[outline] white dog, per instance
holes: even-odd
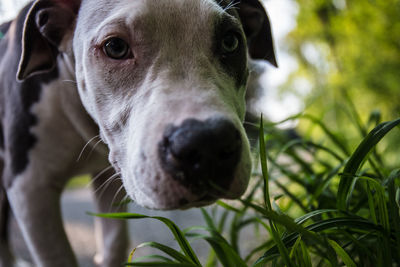
[[[96,188],[112,175],[116,182],[111,184],[106,194],[96,200],[100,211],[107,211],[113,199],[120,201],[126,193],[119,191],[119,176],[128,195],[138,204],[155,209],[175,209],[206,205],[220,198],[237,198],[246,190],[251,169],[249,145],[242,125],[245,117],[245,93],[249,74],[248,57],[267,60],[276,65],[268,16],[258,0],[114,0],[37,0],[24,8],[16,19],[0,26],[3,37],[0,41],[0,141],[3,171],[0,190],[0,266],[8,267],[12,264],[5,231],[9,204],[17,220],[36,265],[50,267],[74,267],[77,263],[63,228],[59,203],[60,195],[67,181],[74,175],[88,173],[98,177],[93,183]],[[126,227],[123,221],[102,220],[103,241],[99,249],[103,252],[101,266],[118,267],[125,259]],[[75,161],[83,148],[96,135],[103,143],[93,148],[93,153],[88,160]]]

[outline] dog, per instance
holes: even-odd
[[[109,203],[122,201],[126,194],[135,202],[151,209],[184,209],[212,204],[218,198],[236,199],[246,190],[251,170],[249,143],[243,127],[246,110],[245,96],[249,75],[249,59],[264,59],[276,66],[270,23],[266,12],[259,0],[120,0],[116,1],[94,0],[37,0],[24,7],[16,19],[0,26],[0,139],[2,171],[0,197],[0,267],[12,267],[13,257],[7,243],[7,221],[11,211],[15,216],[36,266],[49,267],[77,267],[77,262],[66,236],[60,212],[60,196],[69,178],[81,174],[92,174],[98,212],[120,211],[125,209]],[[123,221],[102,219],[100,225],[102,240],[98,246],[97,265],[115,267],[124,262],[127,243],[126,225]],[[110,184],[101,196],[98,189],[105,183]]]

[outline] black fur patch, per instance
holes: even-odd
[[[30,150],[32,149],[37,141],[37,137],[31,132],[32,127],[38,124],[38,119],[31,111],[32,106],[39,101],[41,93],[41,87],[58,77],[58,70],[54,68],[51,72],[34,76],[20,83],[16,81],[16,74],[20,57],[22,53],[22,46],[21,42],[22,38],[25,18],[29,10],[31,4],[28,4],[21,12],[16,20],[15,34],[16,38],[13,41],[11,50],[7,49],[12,56],[8,57],[13,59],[8,62],[9,70],[6,75],[2,75],[0,84],[2,103],[1,111],[4,121],[8,124],[3,124],[4,146],[6,151],[10,156],[10,160],[7,164],[11,172],[7,176],[14,176],[23,172],[28,165],[29,161],[28,155]],[[7,40],[2,40],[1,49]],[[3,50],[0,53],[1,57],[5,51]],[[1,26],[8,29],[8,26]],[[5,181],[7,184],[12,181]]]
[[[4,149],[4,134],[2,124],[0,121],[0,148],[3,149]]]
[[[14,120],[13,118],[8,138],[8,142],[11,159],[11,166],[13,174],[18,174],[24,171],[28,163],[28,152],[34,145],[37,140],[35,136],[30,131],[31,127],[37,124],[37,119],[34,115],[30,113],[30,109],[33,104],[39,100],[41,90],[40,85],[30,79],[24,82],[18,90],[18,95],[14,94],[12,101],[14,105]]]
[[[7,227],[8,223],[10,210],[6,194],[1,185],[0,186],[0,243],[6,244],[8,240],[8,231]]]
[[[14,95],[13,101],[15,105],[15,118],[11,127],[11,136],[9,136],[11,160],[11,165],[13,174],[18,174],[24,171],[28,163],[28,153],[34,146],[37,141],[37,137],[31,132],[31,128],[38,124],[38,119],[30,110],[33,105],[40,100],[41,90],[41,86],[52,81],[58,77],[58,70],[54,69],[51,73],[40,75],[38,75],[24,81],[19,89],[18,95]]]

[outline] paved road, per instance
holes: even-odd
[[[81,267],[88,267],[93,266],[92,259],[95,252],[95,244],[93,218],[85,213],[88,211],[95,211],[93,204],[91,192],[88,187],[83,189],[67,190],[64,194],[62,200],[62,205],[63,215],[66,222],[66,229],[74,250],[78,257],[79,262]],[[130,247],[133,248],[143,242],[152,241],[156,241],[177,248],[176,242],[167,227],[160,222],[147,219],[137,220],[129,222],[131,244]],[[142,214],[163,216],[172,219],[182,229],[190,226],[199,225],[204,225],[200,210],[194,209],[184,211],[162,212],[149,210],[130,204],[130,212],[140,213]],[[19,256],[25,259],[18,265],[25,267],[32,266],[26,262],[30,257],[20,237],[15,230],[16,224],[12,225],[12,243]],[[193,245],[196,252],[204,259],[208,251],[208,246],[202,241],[196,241]],[[157,251],[147,248],[137,249],[136,255],[141,256],[156,252]]]

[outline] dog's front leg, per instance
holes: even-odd
[[[14,213],[28,247],[35,262],[35,266],[42,267],[73,267],[78,265],[64,230],[61,216],[60,205],[60,197],[62,188],[50,183],[42,182],[43,180],[38,177],[33,177],[26,175],[21,175],[16,177],[12,185],[7,189],[7,193],[11,207]]]
[[[0,267],[6,267],[13,266],[13,257],[10,250],[8,242],[8,227],[9,213],[8,202],[6,198],[5,192],[1,186],[0,187]]]
[[[102,267],[110,267],[121,266],[127,259],[128,234],[126,221],[120,220],[100,218],[96,218],[95,223],[97,249],[98,251],[95,257],[95,262]],[[117,212],[126,212],[126,206],[120,203],[126,195],[120,179],[114,175],[114,171],[112,170],[94,176],[93,185],[98,212],[102,213]]]

